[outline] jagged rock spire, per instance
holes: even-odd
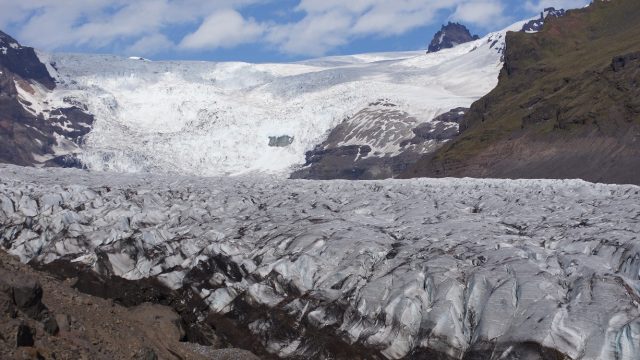
[[[428,48],[428,53],[436,52],[447,48],[451,48],[457,45],[479,39],[478,35],[471,35],[470,31],[462,24],[449,22],[447,25],[443,25],[440,31],[436,33]]]

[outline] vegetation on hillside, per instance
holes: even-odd
[[[423,158],[404,176],[449,176],[551,178],[582,178],[590,181],[640,183],[640,54],[640,2],[633,0],[596,1],[587,8],[569,11],[565,17],[549,19],[540,33],[531,34],[513,32],[508,34],[504,65],[497,88],[474,104],[462,122],[460,137],[433,155]]]

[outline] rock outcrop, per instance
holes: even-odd
[[[46,66],[41,62],[33,48],[21,46],[16,40],[0,31],[0,162],[30,166],[44,166],[77,167],[81,166],[73,154],[77,152],[84,136],[92,129],[93,116],[87,113],[86,109],[77,104],[51,104],[46,97],[56,87],[56,83],[49,73]]]
[[[50,90],[55,89],[55,82],[49,73],[45,65],[41,63],[33,48],[22,46],[14,39],[0,30],[0,67],[3,73],[5,72],[14,74],[22,79],[35,81]]]
[[[538,32],[542,29],[545,22],[547,18],[557,18],[565,15],[566,11],[564,9],[560,9],[556,10],[553,6],[548,8],[545,8],[538,19],[534,19],[526,23],[523,27],[521,31],[529,33],[534,32]]]
[[[269,146],[272,147],[287,147],[293,143],[294,139],[293,137],[286,135],[283,135],[279,136],[273,136],[269,137]]]
[[[443,114],[428,122],[421,121],[402,110],[395,104],[387,100],[382,99],[371,104],[344,121],[332,130],[325,141],[306,154],[306,164],[290,176],[295,179],[313,179],[324,180],[335,179],[366,180],[392,178],[404,172],[424,154],[432,152],[457,135],[458,131],[458,119],[465,110],[462,107]]]
[[[480,39],[478,35],[471,35],[470,31],[462,24],[449,22],[447,25],[443,25],[439,31],[434,36],[428,47],[428,53],[432,53],[437,52],[443,49],[451,48],[457,45]]]
[[[3,310],[4,313],[11,312],[11,309],[15,309],[23,313],[33,320],[40,321],[43,325],[46,332],[52,335],[58,334],[58,326],[54,316],[49,311],[42,301],[43,292],[40,283],[33,279],[20,274],[15,274],[0,270],[0,289],[4,294],[5,299],[3,302],[6,306]]]

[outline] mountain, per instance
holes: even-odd
[[[640,26],[640,3],[634,0],[596,1],[587,8],[569,11],[564,17],[551,18],[538,34],[508,33],[504,67],[501,72],[498,86],[486,96],[474,103],[462,122],[460,136],[433,154],[426,156],[404,173],[404,177],[424,176],[433,177],[456,176],[507,178],[578,178],[598,182],[640,184]]]
[[[412,81],[416,86],[410,94],[404,90],[401,98],[397,93],[387,98],[380,98],[371,102],[354,114],[348,116],[329,131],[322,142],[306,153],[306,163],[291,174],[291,178],[366,180],[392,178],[404,172],[423,155],[434,151],[457,135],[459,116],[467,110],[469,100],[495,83],[501,62],[505,33],[510,30],[519,30],[523,24],[518,23],[502,31],[490,34],[482,39],[434,54],[422,55],[403,61],[403,66],[409,65],[418,67],[410,79],[401,74],[402,82]],[[390,77],[398,78],[400,74],[398,65],[386,63],[375,64]],[[407,108],[407,99],[422,104],[423,109]],[[369,88],[371,97],[378,94],[373,88]]]
[[[445,49],[451,48],[461,44],[477,40],[479,39],[479,35],[471,35],[470,31],[462,24],[449,22],[447,25],[443,25],[439,31],[434,36],[428,48],[428,53],[433,53]]]
[[[33,166],[75,166],[79,163],[68,155],[78,151],[81,140],[91,129],[93,118],[85,109],[68,103],[63,99],[51,102],[48,96],[55,91],[56,85],[47,68],[40,60],[33,48],[21,46],[16,40],[0,31],[0,163],[8,163]]]
[[[21,46],[7,35],[0,60],[10,65],[4,73],[7,110],[0,113],[4,118],[1,162],[34,166],[69,166],[108,171],[177,173],[210,176],[261,172],[308,179],[378,179],[395,177],[405,172],[424,155],[433,152],[457,136],[460,116],[475,101],[495,87],[502,64],[506,32],[521,31],[524,21],[503,30],[453,48],[427,54],[415,52],[366,54],[321,58],[290,64],[262,64],[195,62],[156,62],[138,57],[127,58],[105,55],[43,53]],[[461,25],[449,24],[442,29],[454,35]]]
[[[581,57],[606,59],[599,69],[610,69],[613,56],[622,56],[622,64],[633,61],[633,55],[625,56],[624,45],[611,53],[611,44],[588,45],[589,36],[599,36],[596,30],[580,41],[581,29],[571,30],[573,15],[565,19],[563,10],[547,9],[541,17],[518,23],[500,31],[455,47],[428,54],[417,52],[366,54],[322,58],[289,64],[216,63],[204,62],[156,62],[137,57],[125,58],[107,55],[49,54],[23,47],[8,36],[2,36],[3,94],[1,161],[20,165],[85,167],[92,170],[169,173],[211,176],[260,172],[306,179],[379,179],[396,177],[455,175],[549,177],[573,176],[600,181],[601,177],[585,175],[590,169],[570,173],[564,160],[550,167],[539,158],[552,153],[540,142],[544,134],[564,139],[565,123],[540,134],[535,156],[500,150],[498,156],[521,156],[512,163],[497,164],[501,171],[482,170],[483,160],[474,147],[459,157],[452,148],[479,134],[478,119],[487,118],[480,105],[485,103],[501,116],[517,110],[517,118],[496,125],[490,136],[523,136],[546,124],[554,111],[571,103],[571,111],[589,108],[557,97],[572,90],[568,96],[587,104],[588,99],[577,99],[578,88],[589,82],[588,69],[580,80],[577,75],[566,88],[562,87],[565,76],[555,71],[557,66],[572,68],[568,73],[583,68]],[[633,169],[634,153],[622,158],[615,144],[608,149],[617,165],[606,164],[609,157],[593,162],[592,167],[608,173],[612,181],[630,182],[629,177],[613,173]],[[589,137],[581,137],[582,147],[570,145],[555,158],[573,156],[577,163],[591,151],[598,157],[617,134],[598,137],[602,147],[589,148]],[[601,86],[610,86],[622,96],[633,95],[612,82],[623,81],[631,70],[618,66]],[[465,164],[441,166],[442,153],[469,160]],[[436,38],[454,38],[447,35],[463,28],[457,24],[448,24]],[[498,83],[502,84],[469,112],[470,105],[490,92]],[[547,18],[550,22],[543,35],[533,34]],[[562,33],[552,43],[544,39],[553,31]],[[572,49],[574,37],[580,47],[591,46],[588,50]],[[603,29],[604,42],[616,40]],[[621,110],[634,110],[632,99]],[[551,54],[537,54],[555,46]],[[624,21],[612,30],[623,31]],[[505,51],[507,36],[512,49]],[[627,142],[633,141],[632,128]],[[589,9],[569,13],[582,14]]]
[[[506,29],[473,42],[432,54],[417,52],[385,53],[330,57],[288,64],[269,64],[145,61],[106,55],[68,54],[39,54],[41,61],[48,66],[58,86],[48,96],[49,101],[81,103],[95,119],[77,157],[87,169],[127,172],[159,172],[210,176],[259,172],[307,178],[359,178],[366,179],[390,177],[401,173],[425,151],[432,151],[445,142],[457,122],[440,122],[427,125],[437,116],[458,108],[465,108],[496,86]],[[430,125],[435,133],[416,140],[415,129],[423,134]],[[357,147],[372,150],[358,155]],[[521,29],[521,22],[512,28]]]
[[[323,178],[373,179],[414,172],[499,174],[498,170],[535,174],[582,169],[622,182],[638,173],[636,145],[640,59],[638,49],[638,6],[630,0],[593,3],[589,8],[546,17],[540,34],[531,34],[540,19],[525,21],[486,37],[434,53],[386,53],[321,58],[293,64],[167,62],[99,55],[49,54],[22,49],[23,60],[10,62],[9,49],[23,48],[11,40],[2,40],[2,127],[9,130],[1,145],[31,167],[0,164],[0,358],[113,358],[255,358],[251,353],[266,359],[557,360],[638,359],[640,345],[640,186],[589,183],[581,180],[433,178],[374,181],[300,181],[285,178]],[[91,170],[117,170],[125,173],[50,168],[60,157]],[[61,109],[74,109],[92,119],[75,123]],[[250,351],[216,352],[221,345]],[[4,252],[30,266],[16,266]],[[86,131],[72,136],[76,124]]]

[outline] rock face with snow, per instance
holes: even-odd
[[[600,185],[580,181],[432,179],[373,182],[314,182],[255,177],[231,178],[194,178],[151,175],[110,175],[73,170],[0,167],[0,244],[23,260],[41,264],[56,261],[87,265],[100,274],[128,279],[156,279],[172,289],[189,289],[189,302],[198,297],[209,309],[206,318],[232,342],[244,341],[277,357],[366,359],[635,359],[640,352],[640,187]]]
[[[445,49],[451,48],[461,44],[477,40],[479,39],[479,35],[471,35],[470,31],[462,24],[449,22],[447,25],[443,25],[440,31],[435,34],[428,48],[428,53],[433,53]]]
[[[78,166],[77,162],[71,154],[78,151],[83,137],[90,131],[93,119],[80,104],[72,104],[61,99],[52,102],[48,98],[54,90],[56,85],[47,68],[38,58],[34,49],[22,46],[14,39],[0,31],[0,162],[23,165],[50,166]]]
[[[0,31],[0,67],[3,67],[3,72],[12,73],[25,80],[31,80],[37,82],[50,90],[55,87],[54,81],[51,77],[46,68],[39,60],[33,48],[21,46],[17,41],[8,35]]]
[[[428,122],[422,122],[400,109],[397,105],[386,100],[380,100],[370,104],[364,109],[345,120],[332,130],[325,141],[306,154],[306,165],[292,174],[292,178],[369,180],[391,178],[405,171],[424,154],[432,152],[458,134],[458,123],[446,117],[451,111],[441,115]],[[455,112],[464,113],[459,107]]]
[[[306,161],[304,165],[293,172],[291,178],[366,180],[392,178],[405,172],[424,155],[432,153],[458,135],[459,121],[466,110],[459,101],[452,110],[440,108],[436,113],[430,112],[417,116],[420,112],[406,110],[406,101],[386,98],[373,101],[353,115],[347,117],[329,132],[325,140],[306,153]],[[504,50],[504,37],[507,30],[519,29],[523,24],[519,23],[504,31],[490,34],[484,38],[437,54],[427,54],[427,61],[435,61],[434,66],[429,66],[431,75],[424,78],[425,83],[433,84],[443,80],[445,76],[461,79],[467,77],[455,71],[467,72],[480,63],[471,63],[483,55],[493,59],[495,65],[501,64]],[[436,89],[432,94],[433,98],[421,101],[428,103],[442,95]],[[482,71],[493,72],[488,68]]]
[[[522,29],[523,32],[539,32],[542,28],[547,18],[556,18],[560,17],[565,16],[566,12],[564,9],[555,9],[554,7],[544,8],[544,11],[540,13],[540,18],[531,20],[524,25]]]

